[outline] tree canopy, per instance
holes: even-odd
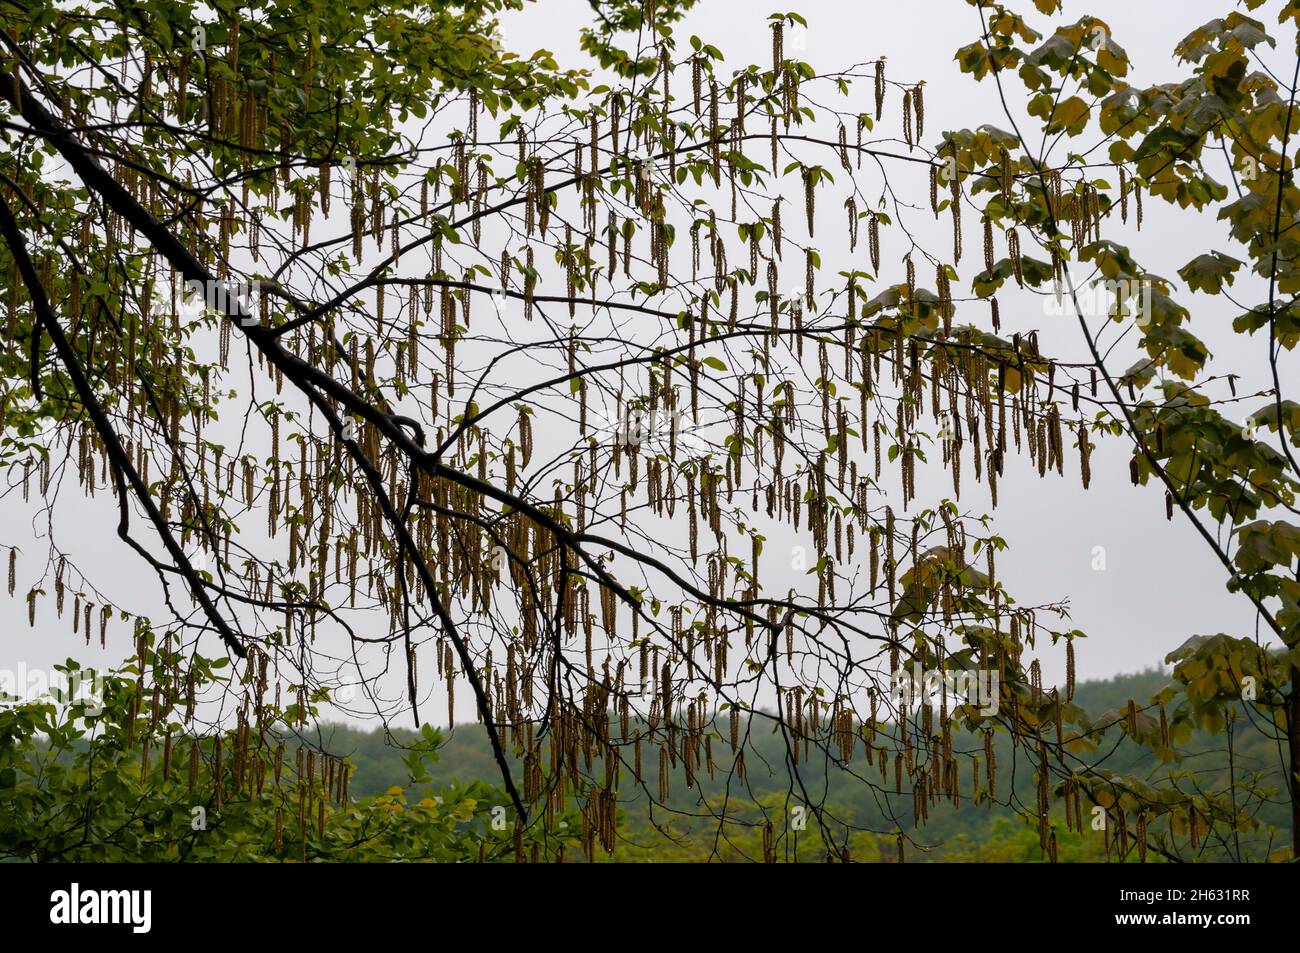
[[[828,859],[851,860],[863,833],[906,856],[938,803],[1011,803],[1027,818],[1045,859],[1072,833],[1100,829],[1109,857],[1196,860],[1212,846],[1241,861],[1295,857],[1258,824],[1259,803],[1287,799],[1300,838],[1300,525],[1296,521],[1300,408],[1285,396],[1286,358],[1300,339],[1293,128],[1300,54],[1290,63],[1300,3],[1249,0],[1179,40],[1167,83],[1131,86],[1129,55],[1105,22],[1051,0],[952,3],[972,32],[955,57],[963,74],[994,89],[1002,109],[971,129],[927,128],[925,78],[897,76],[878,53],[857,64],[804,63],[786,46],[800,13],[771,14],[771,61],[739,65],[684,27],[698,0],[592,0],[579,64],[503,48],[498,24],[525,0],[0,2],[0,329],[0,459],[9,491],[50,522],[43,554],[8,548],[10,594],[26,599],[33,626],[64,618],[75,637],[121,645],[126,668],[106,681],[103,708],[30,704],[3,713],[0,800],[8,828],[0,852],[45,859],[106,841],[105,856],[496,859],[611,853],[628,797],[708,818],[775,861],[804,816]],[[1133,483],[1163,488],[1166,517],[1190,522],[1262,633],[1187,634],[1166,689],[1099,714],[1073,702],[1076,641],[1064,601],[1020,601],[999,578],[998,481],[1010,466],[1090,486],[1092,452],[1104,440],[1126,447]],[[312,741],[312,724],[326,711],[420,727],[412,772],[470,700],[501,778],[398,812],[397,799],[351,800],[346,759]],[[158,611],[131,612],[84,570],[53,514],[91,502],[116,513],[117,546],[157,577]],[[1279,772],[1204,785],[1179,762],[1189,737],[1250,730],[1278,743]],[[1143,204],[1175,208],[1205,250],[1168,278],[1144,268]],[[1232,330],[1260,352],[1252,366],[1217,366],[1194,321],[1199,298],[1247,294]],[[998,303],[1037,293],[1077,329],[1085,358],[1054,357]],[[850,776],[893,820],[865,832],[821,794],[828,771]],[[759,736],[779,736],[785,797],[747,799]],[[1116,731],[1171,766],[1158,777],[1129,777],[1108,766]],[[1032,803],[1000,775],[995,740],[1035,775]],[[190,836],[191,800],[222,813],[222,839]],[[951,222],[951,242],[927,248],[914,224],[924,217]],[[1042,653],[1066,655],[1064,684],[1043,684]],[[723,795],[682,802],[707,779],[724,779]]]

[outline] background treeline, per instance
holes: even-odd
[[[673,777],[668,808],[654,807],[635,785],[625,783],[621,789],[620,840],[613,859],[625,861],[702,860],[714,855],[723,860],[761,859],[764,821],[780,826],[808,802],[788,772],[785,743],[780,735],[756,728],[754,756],[748,759],[746,786],[720,772],[712,778],[702,772],[689,789],[679,765]],[[898,848],[894,830],[908,831],[911,841],[904,847],[906,861],[990,861],[1035,862],[1043,860],[1036,827],[1019,817],[1014,806],[964,801],[957,808],[938,803],[923,826],[914,829],[910,793],[894,794],[893,771],[886,783],[876,766],[854,765],[875,787],[867,787],[844,771],[825,770],[815,754],[799,768],[808,799],[824,803],[829,813],[869,832],[855,833],[849,843],[854,860],[896,860]],[[1187,790],[1227,790],[1231,774],[1243,785],[1242,806],[1256,813],[1259,829],[1236,838],[1209,837],[1203,847],[1203,859],[1261,859],[1269,850],[1289,843],[1289,813],[1283,790],[1282,758],[1277,745],[1244,722],[1233,743],[1231,768],[1225,735],[1198,735],[1180,749],[1180,760],[1163,765],[1148,748],[1133,744],[1116,729],[1108,732],[1092,760],[1111,772],[1149,783],[1172,780]],[[412,785],[401,748],[419,738],[415,732],[395,729],[390,734],[333,724],[322,727],[323,746],[356,764],[351,788],[356,795],[381,794],[397,786],[413,799],[432,794],[441,787],[480,780],[491,783],[497,772],[480,725],[463,725],[444,733],[438,761],[427,766],[429,779]],[[1150,697],[1169,681],[1165,673],[1152,671],[1078,684],[1074,701],[1094,714],[1122,709],[1130,699]],[[1035,799],[1033,768],[1001,734],[994,746],[999,768],[999,800],[1014,791],[1014,803],[1032,811]],[[1105,860],[1107,839],[1099,830],[1067,835],[1062,829],[1057,841],[1060,861]],[[824,855],[814,817],[804,807],[804,834],[788,840],[791,859],[820,860]],[[714,817],[728,798],[733,818],[721,831]],[[1243,792],[1247,782],[1256,792],[1273,790],[1274,797],[1259,804]],[[969,762],[962,777],[963,792],[970,792]],[[657,773],[651,768],[647,782],[657,785]],[[982,742],[967,738],[969,748],[977,749]]]

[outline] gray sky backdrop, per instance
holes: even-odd
[[[1012,548],[999,559],[1000,575],[1023,602],[1069,599],[1073,624],[1089,634],[1079,651],[1079,678],[1103,677],[1157,665],[1165,654],[1193,634],[1220,632],[1246,636],[1254,631],[1254,616],[1246,601],[1224,590],[1225,572],[1182,517],[1166,523],[1162,489],[1129,485],[1126,449],[1120,441],[1107,441],[1093,458],[1093,488],[1085,493],[1068,463],[1065,478],[1037,479],[1027,459],[1010,456],[995,524]],[[979,35],[978,13],[959,0],[911,0],[905,3],[787,0],[783,7],[806,15],[811,29],[788,37],[786,50],[828,71],[886,55],[891,79],[926,82],[926,141],[934,144],[942,130],[989,123],[1007,128],[991,83],[976,84],[958,71],[952,53]],[[1136,84],[1167,80],[1182,74],[1171,49],[1191,28],[1230,9],[1226,0],[1171,3],[1148,0],[1066,0],[1070,17],[1093,13],[1107,22],[1136,65],[1130,80]],[[113,598],[142,612],[157,603],[156,578],[113,534],[114,509],[106,489],[91,506],[75,501],[68,485],[57,534]],[[126,630],[119,625],[107,651],[84,647],[46,601],[36,630],[28,629],[23,596],[43,567],[28,557],[21,564],[16,598],[0,601],[0,668],[41,667],[72,654],[96,666],[117,663],[130,651]],[[1209,218],[1171,212],[1148,199],[1146,227],[1132,239],[1140,260],[1167,278],[1191,258],[1212,247],[1234,252],[1223,226]],[[729,67],[770,59],[769,5],[733,0],[704,0],[681,29],[683,38],[693,32],[723,49]],[[544,0],[505,20],[505,45],[521,51],[546,46],[563,62],[586,65],[577,49],[577,28],[589,12],[584,0]],[[1222,298],[1181,294],[1179,299],[1193,311],[1192,330],[1206,340],[1216,356],[1212,369],[1248,374],[1242,389],[1264,384],[1265,341],[1233,341],[1229,323],[1236,310]],[[1039,329],[1043,351],[1067,360],[1083,359],[1085,347],[1073,318],[1051,317],[1039,298],[1002,296],[1005,331]],[[908,225],[920,229],[922,245],[946,248],[948,221],[931,222],[924,173],[890,171],[895,190],[918,206]],[[32,539],[35,510],[12,494],[0,503],[0,540],[42,552]],[[835,249],[843,233],[843,211],[837,206],[823,210],[817,236],[828,276],[847,264],[847,248]],[[963,295],[979,258],[977,223],[967,216],[967,253],[961,267]],[[970,480],[963,485],[963,503],[974,509],[987,508],[987,488]],[[1045,679],[1060,678],[1064,658],[1058,650],[1043,653]],[[940,474],[921,484],[921,496],[945,494],[949,480]],[[883,129],[895,129],[902,93],[892,92]],[[1121,370],[1134,360],[1121,343],[1111,365]],[[1105,571],[1094,570],[1095,546],[1105,549]],[[1239,404],[1238,420],[1263,403],[1262,399]],[[1234,292],[1250,304],[1259,299],[1239,282]],[[1109,225],[1105,237],[1128,240]]]

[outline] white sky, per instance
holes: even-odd
[[[1093,487],[1085,494],[1068,463],[1065,478],[1036,479],[1027,458],[1008,457],[995,524],[1012,548],[999,559],[1000,574],[1011,590],[1029,604],[1069,597],[1073,623],[1089,635],[1079,649],[1079,678],[1097,678],[1153,666],[1190,635],[1219,632],[1248,636],[1254,629],[1253,613],[1245,599],[1226,593],[1224,570],[1181,515],[1166,523],[1162,488],[1129,486],[1126,447],[1113,440],[1102,444],[1093,458]],[[785,6],[808,17],[810,31],[787,39],[787,51],[828,70],[886,55],[892,79],[926,82],[926,142],[934,143],[942,130],[988,123],[1007,128],[990,83],[977,85],[958,71],[952,53],[979,36],[976,10],[957,0],[911,0],[901,3],[787,0]],[[1185,72],[1173,61],[1172,48],[1191,28],[1227,10],[1229,3],[1091,0],[1085,5],[1066,1],[1067,15],[1100,15],[1136,65],[1133,83],[1165,81]],[[156,600],[156,578],[113,534],[115,512],[107,490],[89,507],[73,501],[60,511],[59,536],[115,598],[142,611]],[[70,655],[97,666],[115,663],[131,650],[122,625],[107,652],[84,648],[45,601],[37,630],[28,629],[24,595],[39,569],[30,559],[21,565],[16,597],[0,601],[0,668],[43,667]],[[1132,237],[1137,258],[1171,279],[1182,264],[1211,247],[1234,253],[1220,223],[1168,212],[1151,198],[1143,233]],[[680,33],[697,33],[723,50],[730,65],[769,61],[770,38],[764,5],[734,0],[704,0]],[[577,50],[577,29],[589,12],[584,0],[545,0],[506,20],[506,45],[517,50],[547,47],[563,62],[585,65]],[[1233,341],[1228,322],[1237,310],[1223,299],[1181,294],[1178,299],[1193,312],[1190,328],[1210,344],[1216,371],[1264,369],[1265,341]],[[1043,351],[1067,359],[1081,359],[1085,349],[1074,318],[1052,318],[1037,299],[1002,297],[1004,332],[1039,329]],[[12,499],[0,501],[0,541],[30,545],[33,510]],[[843,268],[830,235],[842,235],[842,212],[836,207],[825,212],[827,227],[818,229],[827,274]],[[910,225],[930,222],[923,173],[898,173],[894,189],[915,196],[918,208]],[[968,217],[967,253],[961,265],[962,295],[979,266],[978,232]],[[976,509],[987,504],[987,488],[968,480],[962,502]],[[1063,663],[1060,651],[1044,654],[1045,679],[1059,678]],[[944,248],[947,217],[921,240],[929,247]],[[884,127],[897,119],[900,95],[891,94]],[[1093,571],[1094,547],[1105,547],[1106,571]],[[949,481],[938,475],[928,487],[942,496]],[[1243,403],[1238,420],[1265,401]],[[1133,360],[1126,353],[1112,362],[1120,370]]]

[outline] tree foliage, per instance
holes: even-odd
[[[168,660],[144,641],[145,656],[118,672],[102,674],[82,669],[72,659],[57,669],[71,686],[96,684],[95,691],[54,692],[44,700],[0,708],[0,857],[45,862],[415,861],[468,862],[513,858],[517,850],[541,850],[541,842],[491,823],[509,804],[502,790],[481,782],[441,787],[413,801],[402,785],[357,799],[348,792],[353,766],[346,758],[327,757],[295,737],[291,720],[270,726],[259,744],[250,743],[252,727],[241,720],[234,731],[197,737],[181,730],[187,719],[184,698],[162,691],[143,701],[144,673]],[[419,739],[408,743],[405,759],[408,783],[423,782],[442,742],[440,733],[426,725]],[[228,660],[187,659],[197,687],[229,684]]]
[[[1179,42],[1179,77],[1147,88],[1129,85],[1129,55],[1098,18],[1068,22],[1055,0],[1009,5],[968,0],[975,40],[955,54],[962,70],[996,88],[1006,113],[972,129],[926,130],[924,82],[890,75],[882,58],[835,71],[787,55],[798,13],[772,15],[772,61],[730,67],[717,46],[679,30],[695,0],[598,0],[581,38],[590,71],[502,49],[495,21],[522,0],[272,3],[32,2],[0,5],[0,222],[4,295],[0,458],[16,491],[53,514],[68,494],[112,499],[120,539],[157,577],[165,612],[133,615],[99,590],[57,536],[27,594],[30,615],[70,615],[74,634],[138,642],[134,704],[43,797],[88,791],[96,745],[119,764],[165,739],[197,751],[211,789],[248,806],[229,821],[260,851],[292,792],[267,793],[261,777],[286,726],[302,732],[323,704],[424,725],[469,695],[499,765],[517,855],[557,856],[574,830],[588,856],[615,848],[619,801],[634,790],[667,805],[676,778],[727,777],[727,795],[694,810],[764,830],[763,857],[777,855],[792,803],[810,812],[827,857],[850,860],[863,834],[905,846],[937,803],[1011,799],[991,752],[1004,736],[1036,772],[1035,803],[1023,805],[1047,858],[1095,805],[1107,812],[1109,853],[1182,859],[1255,823],[1241,805],[1260,793],[1138,781],[1107,770],[1100,742],[1114,726],[1172,760],[1189,728],[1226,729],[1247,675],[1260,729],[1286,742],[1291,801],[1300,805],[1296,489],[1300,415],[1283,394],[1281,359],[1300,339],[1291,138],[1296,87],[1252,66],[1272,28],[1236,9]],[[1096,717],[1072,702],[1075,641],[1061,601],[1021,602],[999,580],[995,555],[1007,545],[969,483],[984,484],[992,508],[1007,465],[1062,479],[1069,459],[1087,488],[1096,440],[1128,440],[1133,482],[1164,486],[1167,514],[1191,521],[1274,641],[1227,635],[1184,645],[1168,691]],[[1247,427],[1226,416],[1246,369],[1218,369],[1192,326],[1195,296],[1243,293],[1259,291],[1233,327],[1266,349],[1268,376]],[[1167,279],[1139,263],[1144,200],[1229,227],[1233,254],[1209,248]],[[1044,354],[1036,335],[1003,330],[998,298],[1014,288],[1051,294],[1080,331],[1085,360]],[[863,832],[819,797],[808,768],[845,770],[907,822]],[[440,809],[414,808],[383,829],[379,854],[409,842],[450,860],[452,826],[467,819],[469,795]],[[791,785],[784,799],[743,799],[754,731],[780,735]],[[983,679],[993,699],[898,697],[898,674],[918,670]],[[380,808],[342,805],[323,814],[318,857],[355,838]],[[85,729],[28,707],[16,736],[47,731],[64,748]],[[153,809],[172,781],[146,767],[135,784],[95,775]],[[929,211],[952,222],[951,247],[923,248],[908,227]],[[1055,648],[1069,658],[1066,685],[1043,686],[1038,653]],[[1290,36],[1300,6],[1248,0]],[[1126,371],[1110,365],[1112,328],[1138,345]],[[917,469],[950,473],[951,492],[918,491]],[[226,652],[235,675],[210,682],[203,656]],[[1120,293],[1098,314],[1085,304],[1094,281]],[[1230,161],[1228,186],[1210,172],[1222,154]],[[827,234],[827,203],[845,224]],[[226,736],[243,762],[217,755]]]

